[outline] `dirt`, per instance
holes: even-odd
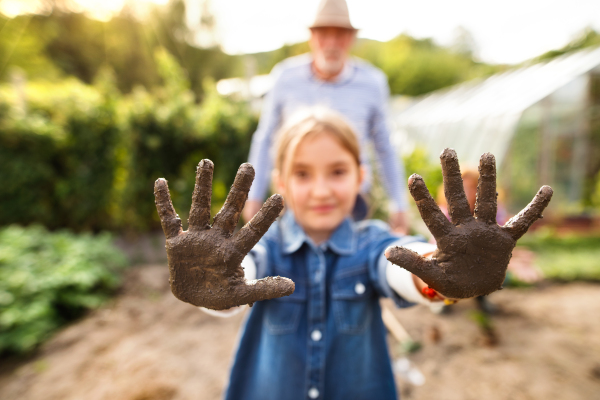
[[[255,174],[252,166],[246,162],[240,166],[230,191],[221,210],[215,215],[212,226],[210,225],[211,193],[214,164],[206,159],[199,163],[196,174],[196,180],[189,220],[189,228],[184,233],[181,221],[172,204],[166,179],[158,178],[155,183],[155,202],[165,236],[170,276],[169,280],[173,294],[180,300],[194,305],[217,310],[222,310],[263,300],[286,296],[294,293],[295,285],[290,279],[277,276],[247,282],[240,262],[267,231],[283,209],[283,197],[276,193],[268,199],[258,213],[242,228],[234,234],[237,225]]]
[[[148,400],[219,399],[223,393],[243,316],[216,318],[176,299],[170,292],[166,264],[131,268],[121,292],[112,303],[64,329],[28,360],[5,359],[0,361],[0,400],[20,400]],[[600,285],[574,283],[562,285],[554,284],[532,289],[505,289],[491,295],[490,300],[502,310],[486,324],[474,322],[476,301],[467,300],[454,305],[451,314],[437,316],[422,306],[392,311],[412,337],[422,344],[422,348],[408,357],[425,376],[425,385],[415,386],[397,380],[403,399],[428,400],[454,400],[599,399],[600,392]],[[390,348],[395,358],[401,357],[400,344],[389,338]],[[498,344],[492,346],[485,327],[491,327]]]

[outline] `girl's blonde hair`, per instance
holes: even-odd
[[[291,116],[287,122],[278,132],[275,147],[275,155],[274,159],[276,169],[278,169],[280,174],[285,174],[299,144],[306,138],[321,134],[328,134],[335,138],[344,149],[348,150],[356,162],[358,167],[360,164],[360,149],[355,131],[346,120],[343,116],[331,110],[320,107],[309,108]]]

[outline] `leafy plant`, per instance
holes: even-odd
[[[573,234],[559,237],[552,228],[542,228],[534,234],[526,235],[520,240],[519,245],[530,249],[536,253],[537,257],[536,263],[542,270],[546,278],[561,281],[583,280],[588,281],[600,281],[600,236],[585,236]]]
[[[3,174],[4,183],[0,188],[0,200],[3,206],[0,210],[0,224],[5,225],[13,223],[26,224],[37,222],[53,228],[66,227],[79,230],[88,229],[96,230],[107,227],[108,214],[107,203],[110,197],[115,167],[115,147],[121,135],[114,102],[94,89],[75,80],[67,80],[57,83],[32,84],[27,87],[26,93],[28,110],[26,114],[19,113],[12,102],[5,103],[6,113],[0,117],[0,170]],[[3,88],[2,93],[11,93],[7,88]]]
[[[31,350],[48,338],[59,327],[79,316],[86,311],[97,307],[107,300],[119,283],[119,271],[125,264],[125,257],[112,244],[110,235],[106,234],[95,236],[87,234],[77,236],[66,231],[50,233],[40,226],[33,226],[25,228],[14,225],[0,230],[0,353],[23,353]]]
[[[166,50],[158,50],[155,55],[163,84],[152,91],[139,87],[130,95],[121,95],[116,88],[112,72],[107,68],[98,75],[95,85],[86,85],[74,79],[52,82],[31,82],[26,86],[24,99],[19,99],[14,89],[8,85],[0,86],[0,167],[4,180],[0,188],[0,225],[40,223],[52,229],[67,228],[77,231],[123,230],[143,231],[159,227],[152,190],[155,178],[164,177],[170,181],[175,205],[180,211],[189,209],[196,165],[202,158],[209,158],[218,165],[215,175],[214,206],[220,207],[239,165],[246,161],[252,132],[256,129],[257,119],[244,103],[220,97],[213,82],[205,82],[203,103],[197,104],[184,70]],[[18,109],[19,102],[25,102],[26,110]]]
[[[437,200],[438,192],[443,180],[441,168],[440,164],[431,161],[426,150],[421,147],[417,147],[409,154],[403,157],[404,166],[407,178],[414,173],[417,173],[422,176],[432,196]]]

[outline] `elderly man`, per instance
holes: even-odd
[[[275,133],[285,119],[298,109],[314,106],[328,107],[344,115],[355,128],[362,149],[366,149],[371,142],[380,168],[383,183],[390,198],[391,226],[397,233],[406,233],[408,228],[405,213],[407,206],[405,192],[405,179],[399,160],[390,143],[386,111],[389,92],[386,76],[379,70],[364,61],[348,56],[355,39],[357,30],[351,25],[346,0],[321,0],[315,20],[310,29],[310,43],[311,53],[287,59],[274,67],[272,74],[275,78],[274,86],[266,98],[258,128],[253,137],[249,160],[256,169],[256,177],[243,212],[244,219],[248,220],[259,210],[268,188],[272,163],[270,152]],[[371,174],[367,154],[363,151],[363,163],[367,170],[367,178],[362,190],[366,194],[371,186]],[[365,203],[358,198],[357,207]]]

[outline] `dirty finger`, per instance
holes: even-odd
[[[203,159],[197,166],[195,187],[192,197],[192,204],[188,221],[188,229],[191,231],[198,231],[208,229],[210,226],[212,183],[214,166],[211,160]]]
[[[237,224],[247,198],[248,193],[254,178],[254,170],[251,164],[244,162],[239,168],[233,184],[224,205],[214,218],[213,227],[221,229],[228,235],[232,234]]]
[[[409,177],[408,184],[409,190],[411,195],[415,201],[421,216],[423,220],[434,237],[438,240],[452,231],[454,227],[446,217],[435,202],[428,190],[423,178],[417,174],[414,174]]]
[[[490,153],[485,153],[480,157],[479,176],[477,190],[477,198],[475,206],[475,215],[478,220],[492,224],[496,224],[497,204],[496,181],[496,172],[495,157]]]
[[[240,254],[247,254],[267,231],[271,225],[277,218],[283,209],[284,204],[282,195],[274,194],[268,199],[258,212],[233,238],[236,248]]]
[[[532,224],[538,219],[542,217],[542,213],[549,203],[554,192],[550,186],[543,186],[538,192],[532,201],[518,214],[507,222],[502,228],[510,234],[514,240],[517,240],[524,235]]]
[[[182,231],[182,225],[181,220],[175,211],[170,196],[167,182],[164,178],[160,178],[155,181],[154,194],[155,192],[155,202],[160,219],[162,228],[167,239],[175,237]]]
[[[440,155],[442,169],[444,188],[444,192],[448,205],[448,210],[453,224],[458,225],[473,219],[467,199],[465,194],[457,154],[453,149],[447,148]]]

